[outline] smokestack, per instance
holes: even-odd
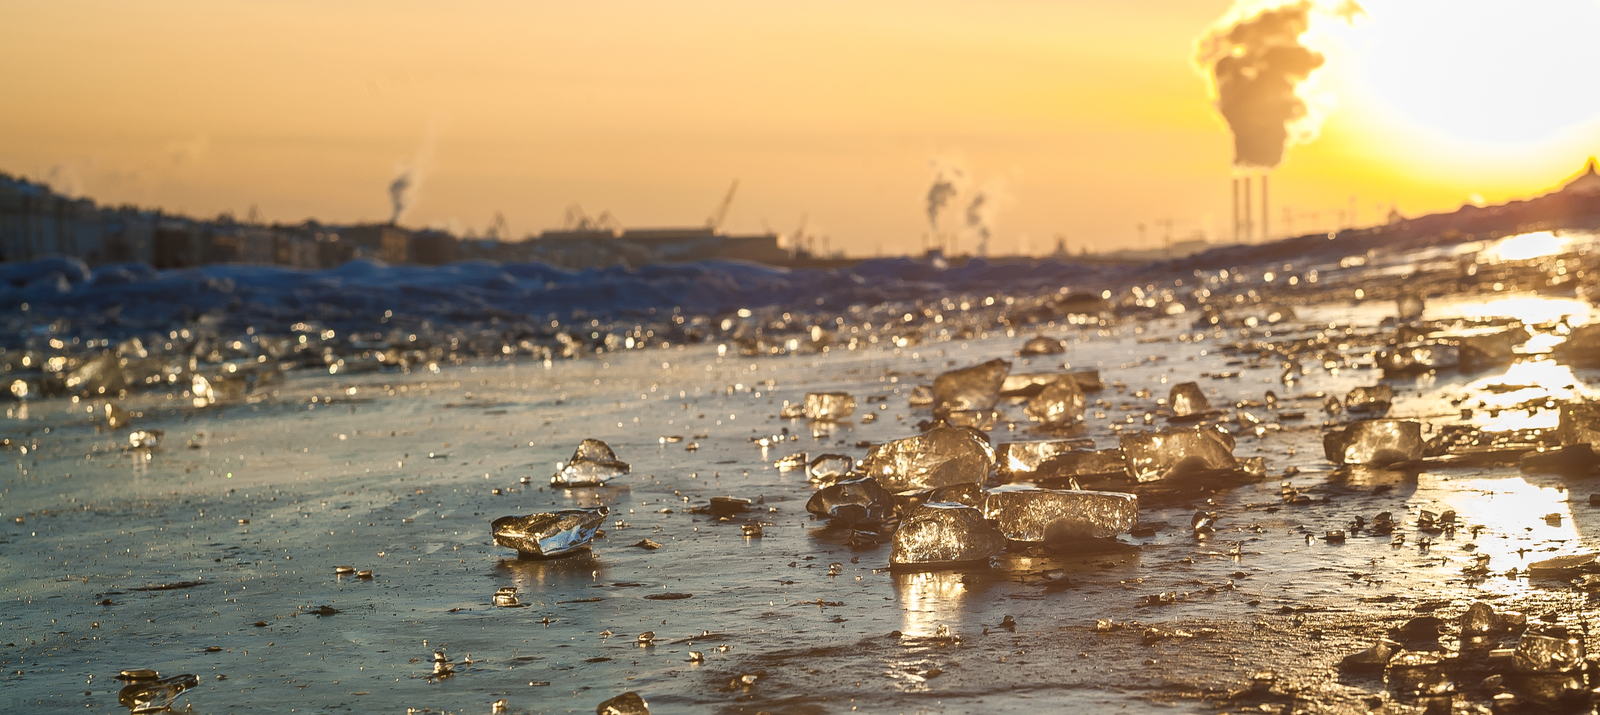
[[[1251,180],[1248,175],[1243,178],[1243,205],[1242,209],[1243,231],[1243,242],[1248,243],[1253,242],[1253,222],[1252,218],[1253,214],[1251,207]]]
[[[1264,242],[1269,238],[1269,206],[1268,183],[1268,173],[1263,173],[1261,177],[1261,237]]]
[[[1232,215],[1233,225],[1232,230],[1234,243],[1240,243],[1240,212],[1239,177],[1235,176],[1232,179]]]

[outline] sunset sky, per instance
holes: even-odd
[[[45,180],[72,194],[205,216],[257,209],[262,220],[338,222],[389,218],[388,183],[408,168],[420,178],[402,224],[484,232],[499,210],[515,237],[560,225],[568,205],[613,213],[625,226],[701,225],[737,177],[740,182],[726,230],[792,232],[806,214],[809,231],[853,255],[916,252],[929,228],[924,206],[934,162],[959,163],[998,204],[990,253],[1047,252],[1063,234],[1071,251],[1121,248],[1159,245],[1164,235],[1228,237],[1232,141],[1194,61],[1197,42],[1232,4],[1221,0],[906,2],[140,2],[5,2],[0,6],[0,171]],[[1328,228],[1353,201],[1361,224],[1376,222],[1394,205],[1411,215],[1541,193],[1576,172],[1600,147],[1600,98],[1592,75],[1600,60],[1600,0],[1480,1],[1370,0],[1350,23],[1321,13],[1305,40],[1327,56],[1315,79],[1318,105],[1331,108],[1316,140],[1290,149],[1272,180],[1274,233],[1282,234],[1287,206],[1299,232]],[[963,234],[958,247],[971,252],[977,239]]]

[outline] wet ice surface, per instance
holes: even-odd
[[[1600,372],[1542,361],[1386,379],[1356,347],[1349,362],[1306,359],[1290,383],[1278,358],[1227,349],[1242,328],[1195,328],[1193,314],[1100,326],[1049,326],[1070,345],[1064,355],[1015,356],[1032,331],[761,358],[720,355],[714,345],[600,355],[579,360],[483,362],[413,374],[293,375],[265,389],[200,406],[153,391],[118,402],[135,429],[167,433],[159,448],[134,448],[127,427],[97,432],[105,407],[59,399],[9,405],[0,564],[6,606],[0,619],[0,707],[118,711],[118,670],[145,667],[200,679],[176,704],[199,712],[452,710],[485,711],[504,698],[508,712],[592,712],[599,703],[633,690],[656,712],[1029,712],[1066,706],[1108,712],[1170,700],[1180,712],[1301,703],[1334,711],[1394,697],[1381,675],[1339,672],[1335,665],[1420,614],[1455,621],[1475,600],[1580,629],[1596,609],[1562,580],[1527,578],[1529,563],[1596,549],[1600,510],[1588,505],[1600,483],[1498,465],[1423,462],[1409,472],[1329,464],[1323,441],[1324,399],[1383,382],[1396,390],[1387,419],[1484,426],[1558,426],[1556,409],[1514,409],[1540,394],[1594,395]],[[1235,437],[1234,458],[1265,457],[1268,477],[1203,499],[1141,509],[1132,535],[1078,550],[1010,548],[989,568],[903,573],[888,571],[892,543],[806,513],[817,483],[773,463],[799,451],[864,458],[872,444],[913,436],[931,408],[909,406],[912,391],[945,371],[1006,358],[1016,374],[1092,368],[1126,387],[1090,394],[1083,425],[1071,436],[1036,432],[1023,396],[1000,399],[994,443],[1083,439],[1106,451],[1131,431],[1193,429],[1152,419],[1175,384],[1194,381]],[[534,561],[494,545],[488,524],[497,517],[609,506],[591,551]],[[554,488],[547,478],[584,438],[603,439],[631,471],[595,487]],[[1312,336],[1305,324],[1376,325],[1394,303],[1300,305],[1271,340]],[[858,398],[855,416],[819,424],[777,416],[808,393],[845,392]],[[1428,534],[1418,518],[1454,510],[1460,527]],[[1386,510],[1397,524],[1391,535],[1349,528]],[[710,500],[728,495],[752,500],[748,510],[718,515]],[[1517,310],[1543,310],[1570,299],[1520,295]],[[1447,318],[1454,302],[1432,298],[1423,318]],[[495,593],[514,586],[521,608],[496,607]],[[1196,511],[1216,513],[1210,533],[1190,527]],[[1252,689],[1262,668],[1277,671],[1269,689]],[[435,652],[444,652],[449,676],[437,678]],[[1498,310],[1478,296],[1479,316]],[[371,570],[370,580],[336,569]]]

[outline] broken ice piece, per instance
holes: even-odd
[[[1600,403],[1567,403],[1561,405],[1559,414],[1558,433],[1562,446],[1573,446],[1588,445],[1595,453],[1600,453]]]
[[[629,691],[600,703],[596,711],[597,715],[649,715],[649,709],[646,701],[635,692]]]
[[[118,675],[114,676],[116,679],[131,682],[153,680],[159,678],[159,674],[157,670],[146,668],[135,668],[121,670]]]
[[[985,497],[982,487],[974,482],[970,482],[931,489],[903,491],[895,494],[895,500],[899,513],[906,514],[910,513],[920,506],[927,503],[943,502],[958,503],[981,508]]]
[[[1423,297],[1414,291],[1407,289],[1403,289],[1396,298],[1396,304],[1397,318],[1402,321],[1413,321],[1418,319],[1423,315],[1425,304]]]
[[[1560,556],[1535,562],[1528,565],[1527,570],[1530,576],[1534,578],[1558,578],[1569,579],[1586,572],[1593,572],[1600,568],[1596,553],[1584,553],[1582,554]]]
[[[118,694],[118,703],[136,714],[161,712],[169,710],[173,702],[185,691],[198,686],[198,677],[192,674],[183,674],[162,679],[141,681],[123,687]]]
[[[760,538],[764,536],[763,527],[759,524],[742,524],[741,528],[743,535],[748,538]]]
[[[917,385],[911,391],[908,397],[909,406],[921,406],[933,404],[935,397],[931,387],[924,385]]]
[[[1098,473],[1103,466],[1078,463],[1095,461],[1090,455],[1100,454],[1093,451],[1093,439],[1075,439],[1049,440],[1001,443],[996,449],[996,467],[1001,476],[1010,481],[1016,481],[1047,478],[1055,476],[1072,476]],[[1113,452],[1114,472],[1122,472],[1120,451],[1108,450]]]
[[[791,471],[804,468],[809,464],[809,455],[805,452],[798,452],[787,455],[775,461],[774,466],[781,471]]]
[[[131,447],[134,449],[155,449],[159,447],[164,436],[164,431],[157,429],[149,430],[137,430],[130,432],[128,439]]]
[[[894,496],[877,481],[868,476],[839,481],[819,490],[808,501],[806,507],[808,512],[846,524],[883,521],[893,515],[895,507]]]
[[[498,607],[516,607],[521,605],[517,595],[518,591],[517,587],[508,587],[500,587],[493,597],[493,604]]]
[[[1087,404],[1087,399],[1074,380],[1062,378],[1052,382],[1044,387],[1039,393],[1028,400],[1025,407],[1025,412],[1031,420],[1049,427],[1067,426],[1082,422]]]
[[[1525,634],[1520,640],[1513,655],[1512,666],[1518,671],[1532,673],[1561,673],[1570,671],[1583,664],[1585,654],[1582,641],[1575,638]]]
[[[1210,403],[1196,382],[1186,382],[1174,385],[1170,392],[1168,404],[1173,414],[1173,421],[1184,421],[1200,419],[1210,410]]]
[[[1004,549],[1005,537],[975,508],[955,503],[930,503],[922,506],[905,519],[894,534],[890,559],[891,567],[954,567],[983,564]]]
[[[1501,630],[1500,620],[1491,605],[1482,601],[1477,601],[1470,606],[1458,620],[1460,637],[1463,639],[1482,638]]]
[[[1238,469],[1239,463],[1233,456],[1234,440],[1229,434],[1213,429],[1192,429],[1152,432],[1126,433],[1119,436],[1127,473],[1141,483],[1162,479],[1182,478],[1209,471]]]
[[[1138,519],[1138,500],[1135,495],[1123,493],[1079,490],[1051,490],[1023,485],[1007,485],[988,490],[983,503],[983,517],[993,521],[1008,540],[1034,542],[1057,542],[1096,538],[1109,538],[1130,529]]]
[[[628,464],[617,459],[616,455],[606,443],[597,439],[584,439],[572,456],[550,480],[553,485],[565,487],[581,487],[602,485],[619,475],[628,473],[631,469]]]
[[[1019,356],[1030,356],[1059,354],[1064,353],[1066,349],[1064,341],[1054,338],[1050,338],[1040,335],[1026,341],[1018,352]]]
[[[1380,384],[1375,386],[1354,388],[1348,393],[1344,403],[1346,409],[1353,413],[1364,413],[1371,412],[1381,414],[1387,411],[1394,400],[1395,394],[1393,388],[1386,384]]]
[[[920,435],[872,446],[860,464],[859,472],[874,478],[886,488],[893,491],[925,489],[963,483],[980,483],[986,480],[995,461],[992,447],[980,434],[968,428],[952,427],[939,427]]]
[[[494,520],[490,525],[496,545],[515,549],[523,556],[541,558],[564,556],[586,549],[610,510],[605,505],[586,509],[565,509],[523,516],[507,516]]]
[[[854,458],[846,455],[832,454],[824,454],[818,456],[808,464],[807,469],[808,479],[813,482],[824,483],[833,481],[850,474],[855,466]]]
[[[725,516],[748,511],[754,502],[750,499],[730,496],[711,497],[708,509],[713,514]]]
[[[846,418],[853,414],[856,406],[856,400],[854,396],[843,392],[806,393],[803,411],[803,415],[809,419],[823,421],[834,421]]]
[[[1384,669],[1392,658],[1403,649],[1401,644],[1395,641],[1381,638],[1376,644],[1365,650],[1351,654],[1343,658],[1340,663],[1340,668],[1347,671],[1375,671]]]
[[[945,413],[941,420],[933,425],[923,427],[923,429],[930,429],[934,426],[943,426],[975,429],[986,432],[992,430],[995,424],[1002,419],[1002,415],[996,410],[959,410]]]
[[[210,436],[208,430],[202,429],[196,431],[193,436],[188,440],[188,449],[201,449],[208,445]]]
[[[1460,361],[1460,351],[1457,346],[1443,343],[1431,342],[1422,342],[1397,345],[1380,350],[1375,363],[1388,375],[1404,375],[1457,367]]]
[[[1423,458],[1424,445],[1421,434],[1422,425],[1418,422],[1407,420],[1368,420],[1353,423],[1341,429],[1331,430],[1324,435],[1325,458],[1336,464],[1369,464],[1388,465],[1417,461]]]
[[[978,365],[944,373],[936,377],[933,386],[935,415],[943,415],[951,412],[972,410],[981,411],[992,409],[999,399],[999,391],[1011,366],[1010,362],[998,358]]]

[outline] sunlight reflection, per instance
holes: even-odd
[[[1529,293],[1494,298],[1486,300],[1481,296],[1461,296],[1430,301],[1424,314],[1425,319],[1438,320],[1500,318],[1513,318],[1528,324],[1552,323],[1568,315],[1570,325],[1580,325],[1590,322],[1594,308],[1586,302],[1570,298],[1550,298]]]
[[[1502,374],[1485,376],[1465,386],[1478,396],[1486,410],[1501,411],[1499,415],[1492,415],[1489,422],[1479,427],[1486,431],[1504,431],[1520,429],[1549,429],[1558,426],[1558,413],[1553,407],[1557,402],[1600,398],[1600,391],[1590,388],[1572,372],[1571,367],[1550,360],[1530,360],[1513,364]]]
[[[1524,477],[1451,479],[1446,483],[1434,484],[1440,504],[1423,506],[1431,510],[1446,508],[1456,510],[1459,522],[1467,527],[1482,526],[1484,531],[1472,539],[1467,533],[1457,534],[1457,541],[1477,544],[1473,550],[1438,550],[1453,560],[1466,563],[1485,555],[1489,557],[1488,572],[1498,577],[1513,567],[1523,571],[1529,563],[1583,550],[1584,545],[1573,521],[1567,490],[1530,484]],[[1486,584],[1502,583],[1511,586],[1513,582],[1491,576]]]
[[[933,635],[941,623],[947,623],[958,615],[968,591],[963,573],[951,571],[899,573],[893,575],[897,592],[900,597],[904,621],[900,630],[907,635],[924,637]]]
[[[1557,235],[1549,231],[1542,231],[1506,237],[1490,244],[1479,255],[1480,259],[1493,263],[1501,262],[1522,261],[1565,253],[1571,248],[1573,241],[1569,238]]]

